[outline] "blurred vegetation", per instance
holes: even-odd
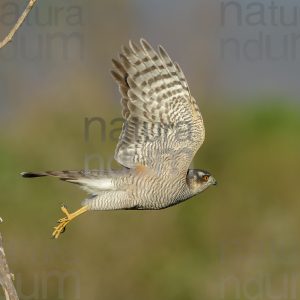
[[[20,178],[19,173],[25,170],[64,169],[82,169],[85,154],[100,153],[108,160],[113,154],[115,142],[108,139],[103,144],[99,137],[100,130],[96,127],[91,130],[90,142],[85,143],[83,135],[84,117],[89,116],[103,116],[107,123],[107,133],[114,128],[108,123],[115,117],[119,117],[119,110],[117,106],[97,114],[96,104],[90,110],[72,100],[72,111],[64,111],[70,101],[66,98],[61,106],[44,102],[33,109],[22,109],[15,121],[1,128],[0,155],[1,216],[5,221],[1,228],[7,244],[6,249],[11,268],[16,276],[16,284],[22,299],[237,299],[249,299],[248,295],[259,295],[268,300],[268,293],[287,293],[283,283],[288,275],[288,292],[292,294],[293,282],[299,287],[299,280],[296,276],[300,261],[298,256],[300,245],[298,237],[299,219],[299,194],[300,106],[281,100],[239,104],[214,100],[203,102],[202,108],[207,130],[206,142],[196,156],[193,167],[210,170],[218,180],[219,185],[178,206],[162,211],[144,211],[94,212],[81,217],[67,228],[66,233],[58,240],[50,239],[51,228],[60,216],[59,205],[64,202],[72,210],[78,207],[85,194],[76,187],[53,179],[27,180]]]

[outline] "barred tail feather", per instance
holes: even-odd
[[[22,172],[21,175],[22,177],[27,178],[32,178],[49,176],[56,177],[60,178],[62,180],[75,179],[83,176],[82,173],[82,171],[47,171],[43,172]]]
[[[24,172],[20,175],[25,178],[34,178],[48,176],[56,177],[64,181],[79,185],[84,190],[90,193],[97,193],[101,191],[111,191],[116,189],[113,180],[114,177],[122,176],[130,171],[126,169],[121,170],[110,170],[112,171],[104,170],[92,170],[70,171],[56,171],[34,172]]]

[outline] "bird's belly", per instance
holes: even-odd
[[[145,181],[149,184],[140,184],[136,186],[136,193],[134,193],[135,205],[137,209],[149,209],[149,210],[166,208],[177,204],[183,201],[185,188],[181,182],[175,182],[169,181],[164,178],[155,178],[155,180],[149,181]],[[148,183],[152,182],[152,184]]]

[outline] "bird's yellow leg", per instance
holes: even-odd
[[[66,216],[67,217],[62,218],[58,221],[58,225],[54,227],[54,230],[52,234],[52,237],[56,239],[60,236],[60,234],[64,232],[67,225],[74,219],[80,215],[88,211],[88,207],[86,206],[81,207],[81,208],[76,211],[72,213],[69,213],[66,207],[62,205],[61,210]]]

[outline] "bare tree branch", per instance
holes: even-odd
[[[13,274],[10,273],[5,254],[3,246],[3,243],[1,233],[0,234],[0,283],[4,291],[5,297],[6,300],[19,300],[18,296],[13,283]]]
[[[0,283],[3,289],[5,296],[5,300],[19,300],[16,290],[13,283],[13,275],[10,271],[7,262],[3,245],[2,237],[0,232]],[[8,34],[0,43],[0,49],[7,45],[10,41],[11,42],[15,34],[20,27],[23,23],[35,4],[37,0],[30,0],[27,6],[22,14],[19,18],[16,23]],[[0,223],[3,221],[0,217]]]
[[[11,42],[15,34],[20,27],[23,23],[26,18],[32,9],[35,4],[37,0],[30,0],[27,6],[22,14],[14,26],[5,38],[0,43],[0,49],[7,45],[10,41]]]

